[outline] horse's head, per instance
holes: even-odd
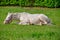
[[[4,24],[9,24],[12,20],[12,13],[8,13],[8,14],[5,20],[4,19]]]

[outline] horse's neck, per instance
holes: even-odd
[[[16,13],[18,14],[13,14],[13,19],[18,20],[19,20],[20,16],[20,14]]]

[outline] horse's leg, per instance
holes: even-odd
[[[43,21],[44,23],[42,24],[49,24],[45,21]]]
[[[19,25],[23,23],[21,22],[18,23]]]
[[[19,25],[29,25],[29,23],[25,22],[19,22]]]

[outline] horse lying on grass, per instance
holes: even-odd
[[[12,22],[12,20],[19,20],[19,23],[17,24],[28,25],[32,24],[37,25],[42,25],[47,24],[45,25],[50,25],[51,23],[50,19],[45,15],[43,14],[32,14],[24,12],[20,13],[8,13],[8,14],[5,20],[4,19],[4,24],[8,24]]]

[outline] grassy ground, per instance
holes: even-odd
[[[42,8],[36,7],[32,8],[26,7],[28,8],[22,7],[0,7],[0,40],[60,40],[60,8]],[[53,25],[49,26],[45,25],[41,26],[37,25],[19,25],[14,23],[14,22],[10,24],[3,24],[3,22],[8,12],[27,12],[35,14],[36,13],[43,13],[47,15],[52,21]]]

